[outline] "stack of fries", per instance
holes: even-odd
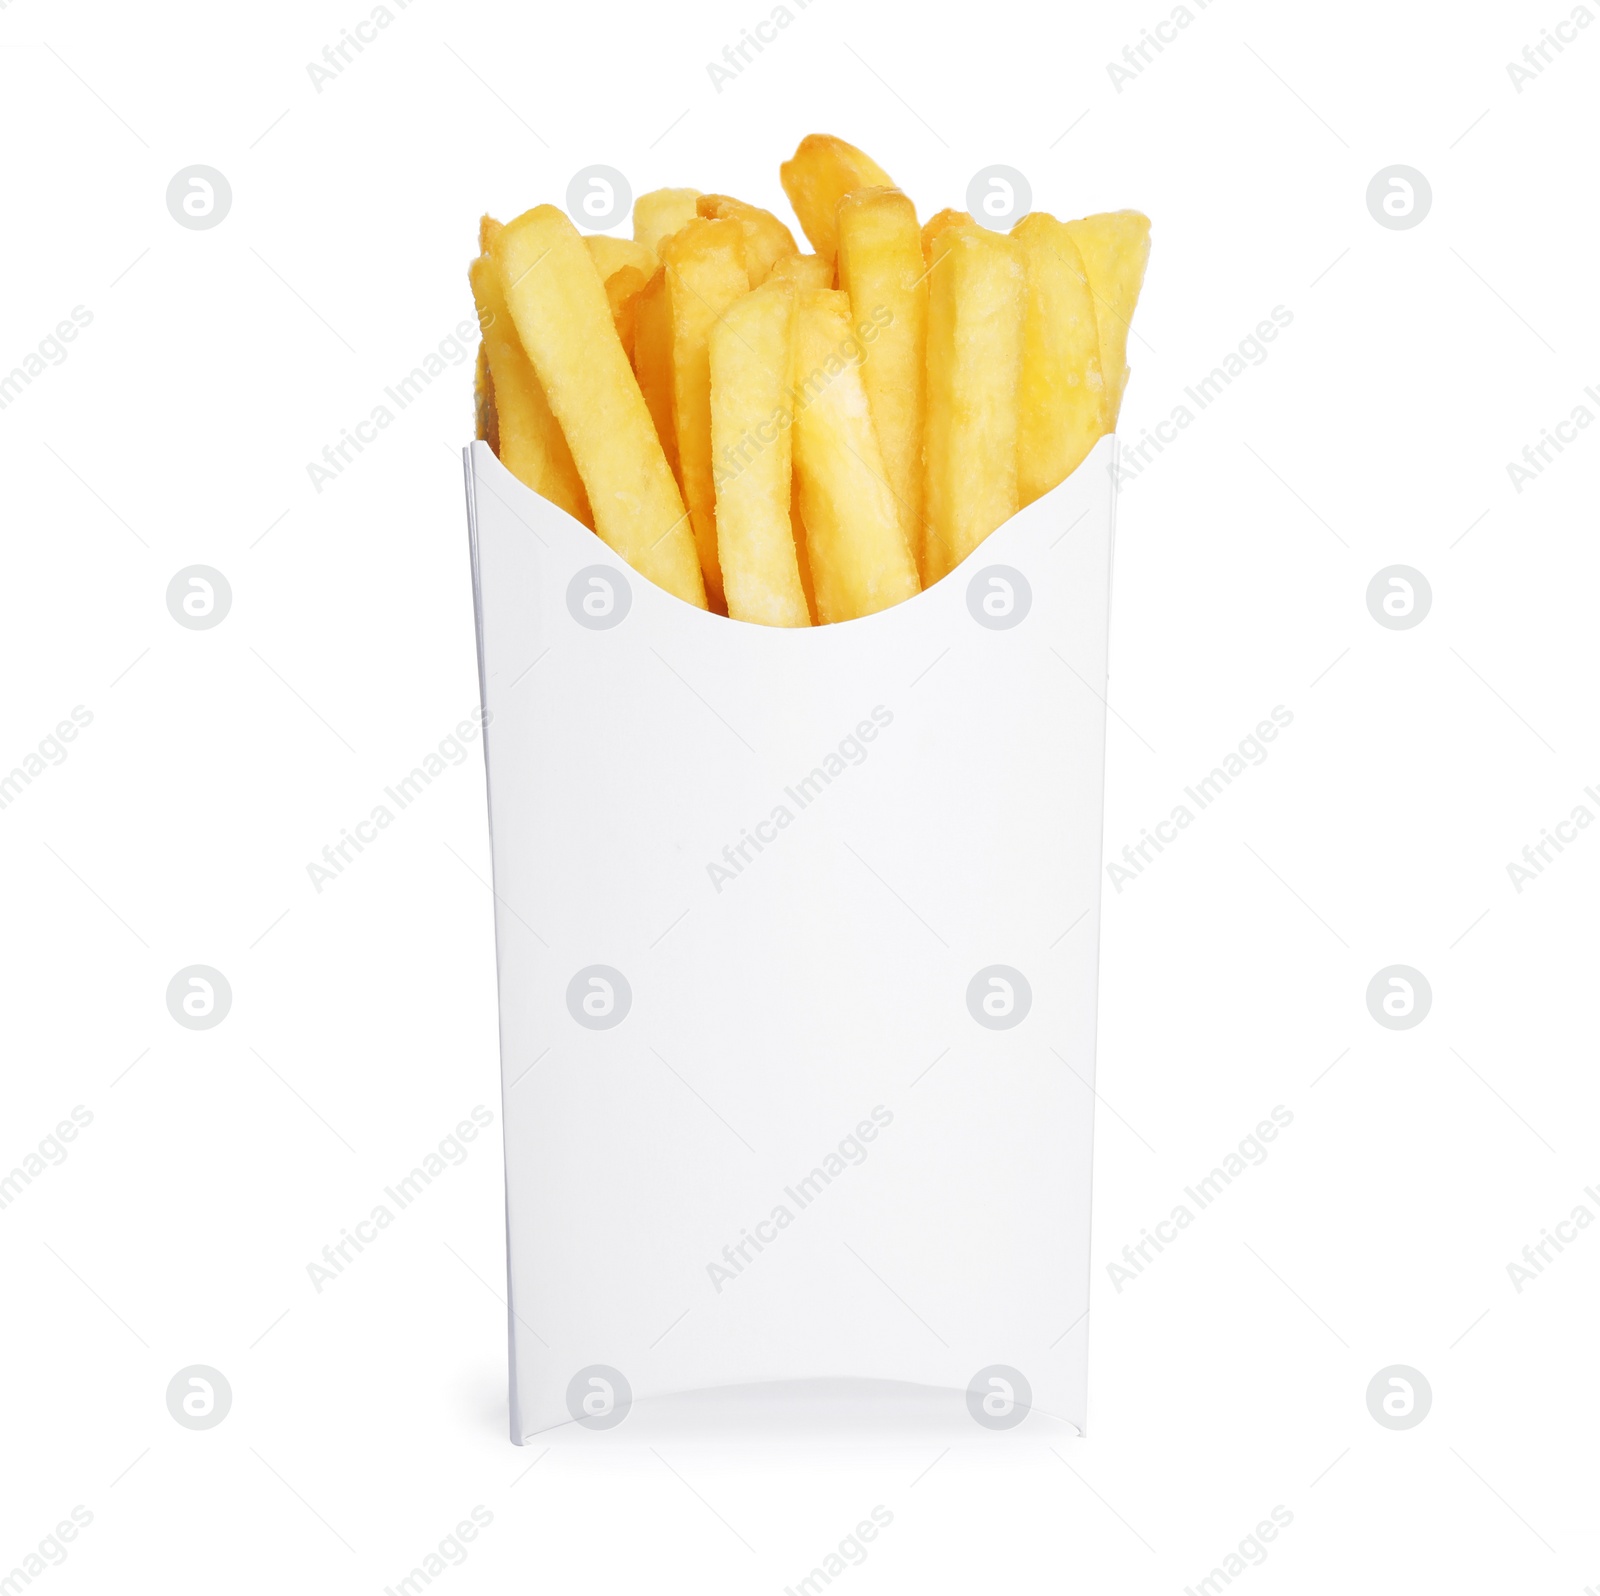
[[[1003,234],[949,209],[920,226],[913,203],[868,155],[831,135],[808,135],[779,173],[813,253],[801,253],[788,227],[770,211],[727,196],[664,188],[636,200],[633,239],[580,235],[562,210],[543,204],[504,226],[485,216],[470,276],[484,338],[478,362],[478,432],[519,480],[581,521],[648,579],[692,604],[745,621],[788,627],[842,621],[884,609],[939,581],[1005,520],[1061,482],[1114,426],[1127,379],[1126,338],[1149,251],[1149,221],[1131,210],[1066,222],[1034,212]]]

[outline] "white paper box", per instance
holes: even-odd
[[[955,573],[900,606],[848,623],[792,631],[744,624],[694,609],[641,578],[584,527],[516,481],[480,441],[466,455],[493,860],[506,1159],[513,1441],[577,1417],[594,1428],[621,1422],[631,1400],[777,1381],[889,1381],[942,1390],[996,1428],[1039,1410],[1084,1428],[1107,635],[1113,526],[1112,439],[1104,439],[1072,477],[999,529]]]

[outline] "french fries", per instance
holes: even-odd
[[[842,197],[856,189],[871,186],[894,187],[893,179],[864,152],[831,135],[814,134],[803,138],[792,159],[780,166],[780,180],[804,231],[819,256],[831,263],[837,250],[837,206]]]
[[[660,244],[696,215],[699,191],[691,188],[655,190],[640,196],[635,202],[633,214],[634,240],[649,250],[653,259],[658,257]]]
[[[586,491],[568,445],[508,311],[501,275],[493,256],[484,253],[474,261],[469,272],[490,372],[501,460],[518,479],[593,530],[595,525]]]
[[[1128,376],[1126,342],[1133,312],[1141,289],[1149,252],[1149,220],[1137,211],[1102,213],[1065,225],[1080,253],[1094,299],[1103,375],[1107,391],[1108,427],[1115,427]]]
[[[911,549],[905,539],[875,436],[859,365],[852,355],[863,336],[851,327],[848,295],[836,290],[812,290],[801,293],[795,335],[794,398],[796,409],[794,452],[800,487],[800,504],[818,618],[823,623],[846,620],[881,610],[915,594],[920,589]]]
[[[477,438],[488,442],[498,457],[500,451],[497,416],[495,410],[492,372],[490,367],[487,340],[480,339],[474,385],[475,423]],[[486,214],[479,219],[479,254],[486,254],[494,235],[502,224]],[[481,318],[483,309],[475,294],[475,303]]]
[[[635,267],[646,281],[652,275],[657,262],[652,248],[635,240],[617,238],[602,234],[585,236],[584,242],[603,282],[624,267]]]
[[[1024,217],[1011,231],[1022,247],[1026,281],[1018,446],[1018,495],[1021,506],[1030,504],[1071,473],[1110,426],[1104,382],[1102,378],[1094,303],[1080,255],[1066,226],[1043,212]]]
[[[492,380],[486,343],[480,339],[474,382],[475,437],[488,443],[497,456],[500,450]]]
[[[741,232],[736,222],[695,217],[661,244],[661,257],[665,310],[670,331],[671,413],[682,493],[688,508],[707,594],[713,609],[725,610],[725,598],[717,551],[716,504],[712,460],[709,332],[714,321],[748,290]]]
[[[881,328],[862,365],[862,376],[884,465],[908,548],[920,549],[922,510],[922,443],[925,416],[926,278],[914,205],[899,189],[861,188],[841,199],[837,208],[839,285],[848,295],[855,324],[877,323]]]
[[[929,279],[924,539],[921,563],[924,579],[930,586],[959,563],[1019,507],[1017,451],[1025,280],[1021,249],[1015,240],[977,225],[956,224],[935,237]]]
[[[960,224],[973,225],[973,219],[968,212],[947,208],[936,213],[927,220],[921,231],[921,246],[926,266],[931,265],[934,240],[949,227]]]
[[[817,607],[806,534],[799,503],[799,476],[791,470],[791,524],[802,586],[809,616],[812,624],[817,624]]]
[[[768,280],[785,280],[793,283],[797,288],[826,289],[834,287],[834,268],[832,263],[815,254],[793,254],[779,259],[774,263]]]
[[[712,441],[715,459],[716,530],[719,562],[730,617],[774,626],[806,626],[812,622],[802,582],[791,517],[791,419],[789,410],[796,289],[780,278],[739,298],[710,330],[708,342]]]
[[[770,212],[731,197],[719,195],[700,195],[697,201],[697,211],[701,217],[732,220],[738,224],[743,242],[743,253],[750,286],[752,290],[766,281],[774,265],[781,259],[799,253],[793,235],[784,223]]]
[[[681,472],[672,413],[673,381],[671,324],[667,306],[665,272],[658,267],[634,303],[634,345],[632,362],[638,383],[675,481],[681,483]]]
[[[561,211],[540,205],[506,226],[493,241],[492,254],[514,326],[562,432],[593,511],[593,528],[621,556],[652,581],[694,605],[705,608],[705,591],[687,515],[647,408],[615,332],[603,285],[577,231]]]
[[[489,443],[496,455],[500,455],[498,421],[494,402],[493,381],[486,338],[480,340],[474,386],[476,436]],[[485,213],[479,220],[479,254],[486,254],[501,224]],[[475,296],[475,303],[481,319],[483,308]]]
[[[583,239],[604,285],[616,330],[631,363],[634,357],[636,301],[655,269],[654,257],[649,249],[633,240],[618,239],[605,235],[591,235]]]
[[[648,579],[691,604],[748,623],[795,628],[857,619],[896,604],[950,575],[1004,522],[1070,476],[1115,424],[1128,376],[1126,341],[1149,255],[1149,220],[1130,210],[1065,221],[1034,212],[1003,234],[950,207],[926,218],[868,154],[829,134],[806,136],[778,174],[812,252],[802,253],[783,218],[745,199],[688,188],[655,189],[634,202],[633,237],[581,236],[559,209],[540,205],[505,226],[484,215],[469,275],[483,333],[474,379],[475,430],[519,479],[591,529]]]
[[[627,265],[619,268],[603,280],[608,303],[619,339],[630,362],[634,357],[638,301],[648,280],[637,266]]]

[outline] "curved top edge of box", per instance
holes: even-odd
[[[848,631],[858,637],[867,626],[910,625],[942,595],[957,592],[980,569],[997,562],[996,556],[1016,552],[1013,546],[1040,524],[1058,522],[1050,512],[1074,494],[1094,491],[1086,480],[1092,471],[1102,471],[1105,483],[1105,527],[1108,540],[1115,530],[1117,435],[1105,434],[1096,443],[1077,468],[1052,489],[1003,523],[938,582],[905,600],[851,620],[804,627],[783,627],[739,620],[691,605],[652,581],[574,517],[521,482],[502,463],[485,440],[477,439],[462,448],[469,477],[480,480],[485,469],[500,474],[510,491],[524,502],[546,531],[584,545],[583,554],[639,578],[643,590],[634,600],[658,607],[662,616],[677,616],[680,624],[739,628],[741,633],[773,638]],[[476,518],[475,496],[469,496],[469,516]],[[529,519],[518,510],[518,518],[531,527]]]

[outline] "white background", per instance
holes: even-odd
[[[1302,9],[1217,0],[1119,92],[1105,66],[1170,11],[1160,3],[935,11],[816,0],[720,94],[705,70],[765,6],[534,8],[416,0],[320,94],[306,72],[362,5],[116,7],[13,0],[0,11],[1,373],[81,304],[93,322],[0,416],[6,526],[0,767],[10,769],[80,703],[94,722],[0,817],[6,1031],[0,1173],[81,1104],[94,1123],[0,1215],[0,1578],[79,1504],[94,1515],[45,1590],[382,1591],[480,1504],[494,1517],[446,1589],[783,1591],[881,1503],[894,1521],[842,1580],[853,1590],[1178,1591],[1201,1580],[1278,1503],[1294,1515],[1248,1588],[1576,1592],[1600,1580],[1593,1455],[1597,1233],[1579,1237],[1519,1294],[1505,1267],[1600,1184],[1591,990],[1599,836],[1587,830],[1519,895],[1505,868],[1600,781],[1593,703],[1595,429],[1517,493],[1505,467],[1597,384],[1591,138],[1600,28],[1588,28],[1518,93],[1505,67],[1568,7],[1424,4]],[[782,205],[776,165],[814,128],[865,145],[931,213],[995,161],[1027,173],[1038,206],[1066,215],[1136,205],[1155,221],[1121,433],[1132,444],[1280,304],[1292,325],[1123,495],[1113,625],[1106,857],[1116,858],[1279,703],[1293,727],[1105,910],[1089,1438],[877,1430],[780,1414],[763,1426],[630,1422],[518,1452],[507,1443],[495,1002],[481,757],[475,748],[320,896],[305,868],[476,705],[459,446],[470,433],[470,361],[449,372],[319,495],[305,468],[464,319],[477,216],[556,200],[585,164]],[[305,1266],[478,1103],[497,1127],[320,1296]],[[1120,1293],[1105,1269],[1279,1103],[1295,1117],[1270,1154]],[[219,1428],[191,1433],[167,1416],[167,1381],[197,1362],[227,1375],[234,1407]],[[164,1005],[171,975],[197,962],[227,974],[234,1006],[215,1030],[180,1029]],[[226,573],[234,605],[215,630],[186,631],[166,611],[168,579],[195,562]],[[1369,578],[1395,562],[1426,573],[1434,603],[1420,627],[1387,631],[1365,607]],[[234,202],[215,230],[182,229],[164,204],[170,177],[197,162],[227,175]],[[1425,1422],[1397,1433],[1368,1416],[1367,1382],[1391,1363],[1420,1369],[1434,1392]],[[1427,175],[1433,209],[1414,230],[1378,226],[1364,200],[1373,173],[1400,162]],[[1411,1031],[1374,1024],[1365,986],[1394,962],[1426,973],[1434,1005]]]

